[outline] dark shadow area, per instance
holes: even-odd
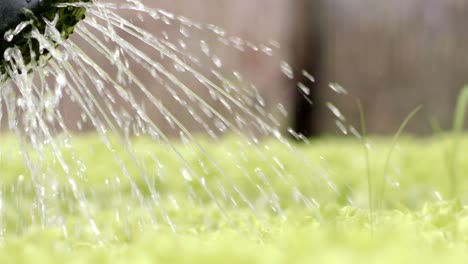
[[[322,69],[322,62],[324,45],[323,44],[321,30],[322,18],[321,14],[322,8],[320,0],[301,0],[295,2],[295,6],[294,10],[297,18],[294,22],[293,27],[292,45],[293,55],[292,61],[297,71],[295,75],[296,77],[293,84],[297,90],[294,97],[295,110],[293,114],[292,127],[294,131],[307,137],[319,135],[320,131],[318,109],[315,105],[318,101],[318,89],[322,81],[321,75]],[[301,91],[300,86],[308,87],[308,92]]]

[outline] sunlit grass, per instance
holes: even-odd
[[[64,148],[64,158],[74,172],[80,168],[77,164],[86,164],[80,179],[76,177],[80,189],[87,194],[91,209],[98,225],[102,226],[100,242],[87,226],[88,220],[79,213],[64,215],[68,233],[56,228],[40,228],[38,223],[32,224],[30,207],[34,196],[29,180],[30,176],[14,136],[2,136],[0,148],[0,163],[2,179],[5,237],[4,243],[0,248],[0,262],[5,263],[23,260],[27,262],[60,263],[71,258],[78,262],[116,262],[151,263],[155,261],[170,263],[282,263],[320,261],[337,264],[349,259],[361,262],[396,263],[403,261],[423,261],[433,263],[466,260],[468,241],[468,210],[462,206],[468,190],[468,178],[459,176],[458,187],[460,200],[452,201],[440,200],[453,195],[449,192],[450,178],[446,171],[445,150],[453,141],[450,135],[433,138],[400,137],[397,145],[385,138],[368,138],[370,146],[368,160],[362,152],[362,144],[355,139],[327,138],[313,140],[310,145],[295,145],[296,151],[303,153],[310,162],[319,166],[325,161],[324,169],[345,198],[338,196],[334,197],[327,192],[317,192],[315,196],[321,207],[313,211],[292,200],[291,188],[275,176],[270,165],[261,160],[253,149],[239,150],[239,139],[232,137],[217,143],[200,139],[206,150],[249,199],[254,200],[259,196],[258,189],[239,172],[239,161],[245,170],[260,170],[268,177],[285,211],[283,217],[266,209],[260,221],[242,202],[238,207],[226,206],[227,219],[195,181],[189,182],[182,179],[180,170],[186,165],[165,146],[144,138],[133,140],[132,145],[134,158],[145,167],[161,195],[161,202],[177,229],[175,235],[164,221],[142,227],[141,222],[150,222],[151,215],[161,220],[164,216],[139,204],[133,196],[130,181],[123,176],[121,166],[110,156],[109,151],[97,136],[74,136],[71,148]],[[388,147],[396,147],[389,162],[389,175],[395,184],[388,184],[385,197],[381,198],[382,207],[375,211],[375,224],[368,216],[368,184],[363,176],[369,164],[370,176],[379,175],[388,157]],[[260,150],[267,156],[275,155],[283,162],[284,174],[295,178],[297,186],[306,188],[310,174],[293,155],[277,142],[265,139]],[[202,167],[199,161],[207,158],[193,146],[176,143],[194,171],[204,175],[209,186],[214,186],[220,176],[212,166]],[[112,150],[119,153],[131,177],[145,196],[150,195],[144,180],[138,173],[138,169],[127,156],[123,147]],[[67,177],[53,161],[53,156],[50,152],[44,160],[54,172],[53,176],[63,187],[63,194],[71,196],[67,187]],[[468,172],[468,157],[461,152],[457,159],[457,171]],[[194,203],[187,198],[187,185],[198,193],[198,202]],[[460,149],[468,149],[468,137],[461,136],[458,141]],[[126,223],[116,219],[117,211],[126,216]],[[21,224],[23,229],[19,234],[13,230]],[[155,156],[159,161],[162,167],[155,166]],[[173,200],[178,201],[178,208],[173,207]],[[21,186],[14,193],[12,186]],[[112,184],[119,177],[120,184]],[[164,180],[157,178],[164,174]]]
[[[468,86],[465,86],[460,92],[454,112],[454,118],[452,134],[453,140],[453,145],[448,153],[447,157],[448,167],[450,179],[450,192],[454,198],[457,198],[459,194],[459,177],[458,158],[460,149],[460,142],[465,122],[465,118],[468,107]]]

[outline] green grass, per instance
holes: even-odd
[[[468,86],[465,86],[461,91],[458,97],[457,103],[454,112],[454,119],[452,132],[453,140],[453,146],[448,153],[447,157],[448,167],[450,178],[451,187],[451,192],[455,198],[458,197],[459,192],[458,187],[459,178],[457,162],[460,149],[460,145],[459,145],[463,130],[465,118],[468,107]]]
[[[338,138],[325,138],[313,140],[309,146],[295,145],[292,152],[275,141],[265,140],[257,150],[234,137],[217,142],[200,139],[205,151],[217,162],[215,167],[196,145],[177,145],[185,162],[178,157],[166,146],[143,138],[132,141],[132,156],[125,152],[125,148],[116,143],[111,153],[94,135],[75,136],[70,146],[62,146],[64,162],[70,166],[68,175],[47,148],[42,156],[30,148],[30,159],[41,166],[40,173],[35,175],[36,183],[44,185],[49,223],[40,223],[31,175],[20,153],[18,143],[13,136],[3,135],[0,139],[0,161],[4,238],[0,248],[0,263],[258,263],[399,263],[406,262],[437,263],[462,263],[468,258],[468,209],[463,206],[466,202],[468,190],[468,156],[460,151],[457,157],[458,199],[452,201],[440,200],[436,194],[449,198],[453,196],[445,158],[454,141],[450,135],[431,138],[401,137],[388,163],[388,149],[394,146],[391,140],[384,138],[367,138],[371,146],[368,157],[362,152],[362,144],[357,140]],[[378,178],[387,165],[389,177],[399,185],[388,184],[372,223],[369,217],[368,183],[365,175]],[[263,187],[265,192],[275,192],[284,215],[273,212],[267,201],[260,200],[258,185]],[[78,207],[68,176],[73,176],[78,187],[88,199],[88,209]],[[296,201],[292,193],[293,187],[314,198],[320,205],[319,209]],[[256,206],[257,217],[229,185],[229,181],[234,182],[242,192]],[[159,193],[160,207],[156,206],[144,178],[140,176],[139,168],[146,172],[151,184]],[[97,238],[93,233],[86,213],[92,215],[101,233]],[[457,142],[460,150],[468,148],[468,137],[461,135]],[[333,192],[321,178],[325,175],[334,183],[339,193]],[[140,190],[144,204],[139,203],[132,189],[132,183]],[[209,186],[220,205],[215,204],[202,186]],[[218,186],[224,186],[224,192],[235,199],[237,206],[224,197]],[[176,235],[167,223],[168,217],[177,229]],[[66,234],[58,225],[61,221],[67,228]],[[230,180],[224,179],[217,168],[221,169]],[[288,180],[284,180],[276,174],[277,170]],[[128,172],[127,176],[123,173],[122,163]],[[187,181],[181,176],[184,169]],[[199,183],[197,175],[204,178]],[[120,160],[113,158],[114,153]]]

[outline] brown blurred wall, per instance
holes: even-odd
[[[225,28],[229,33],[259,44],[275,38],[282,46],[274,59],[266,58],[260,54],[240,53],[213,41],[214,48],[231,68],[243,71],[247,77],[255,83],[262,94],[271,105],[281,102],[291,111],[290,120],[285,126],[294,126],[301,122],[310,128],[312,134],[337,132],[335,118],[325,106],[327,100],[337,106],[345,116],[349,124],[359,127],[359,116],[356,98],[361,100],[366,112],[366,121],[369,131],[375,133],[394,133],[407,114],[419,105],[423,105],[423,109],[409,125],[408,131],[419,133],[431,133],[430,120],[436,120],[444,128],[450,127],[455,103],[459,90],[468,80],[468,35],[464,34],[468,19],[468,1],[460,0],[441,1],[433,0],[397,0],[393,1],[377,0],[302,0],[298,1],[264,0],[251,1],[247,0],[230,1],[226,0],[180,0],[167,3],[154,3],[155,7],[164,8],[176,13],[185,15],[199,21],[215,24]],[[309,84],[312,89],[313,109],[298,120],[293,120],[298,108],[296,80],[289,82],[278,70],[281,59],[291,62],[298,72],[305,67],[318,81],[314,84]],[[338,83],[350,93],[346,96],[338,95],[328,88],[328,83]]]
[[[367,112],[366,122],[371,132],[382,133],[394,133],[407,114],[418,105],[423,105],[423,110],[410,124],[409,131],[421,133],[432,133],[429,119],[436,119],[445,128],[450,127],[456,99],[461,87],[468,82],[468,35],[465,30],[468,23],[468,1],[460,0],[439,1],[435,0],[328,0],[323,8],[324,16],[324,54],[323,77],[331,82],[338,82],[350,92],[352,96],[360,98]],[[332,98],[345,114],[351,123],[358,124],[359,116],[355,102],[351,97],[333,95],[330,89],[321,86],[320,98]],[[333,117],[323,119],[322,131],[329,131],[334,129]],[[327,111],[322,108],[323,117]]]

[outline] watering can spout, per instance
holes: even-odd
[[[46,20],[52,21],[58,18],[57,22],[55,26],[60,33],[63,39],[67,38],[72,34],[75,27],[85,16],[86,9],[86,5],[81,5],[77,3],[89,3],[93,0],[0,0],[0,74],[5,72],[3,57],[5,51],[12,47],[18,47],[22,54],[24,60],[27,65],[31,61],[32,53],[39,54],[39,45],[36,40],[32,39],[28,33],[31,32],[32,28],[36,28],[40,33],[44,33],[46,28]],[[29,20],[32,23],[23,28],[13,36],[5,37],[9,31],[16,28],[21,23]]]

